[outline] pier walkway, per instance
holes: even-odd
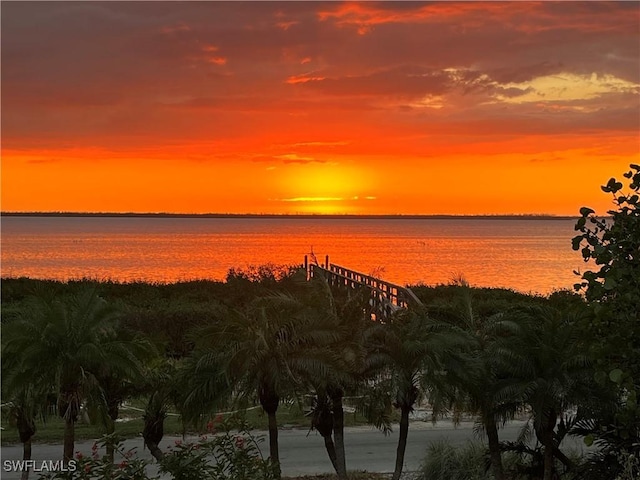
[[[305,254],[304,261],[304,267],[307,272],[307,279],[309,280],[317,276],[325,278],[331,287],[351,289],[355,291],[364,288],[368,289],[371,293],[370,303],[376,319],[384,319],[401,309],[405,309],[423,305],[410,288],[394,284],[329,262],[329,256],[327,255],[323,264],[317,262],[315,255],[311,254],[312,262]]]

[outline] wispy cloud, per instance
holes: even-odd
[[[314,75],[314,71],[309,73],[306,73],[297,75],[293,75],[287,78],[286,83],[291,84],[305,83],[315,81],[321,81],[326,79],[326,77],[319,75]]]
[[[375,200],[378,198],[374,196],[368,196],[362,197],[358,196],[344,197],[311,196],[307,196],[303,197],[296,197],[277,199],[271,199],[271,201],[288,202],[350,202],[362,200]]]
[[[256,162],[285,163],[283,164],[309,164],[314,163],[323,164],[327,163],[327,160],[317,158],[310,156],[299,155],[295,153],[286,153],[288,154],[272,155],[258,155],[251,157],[251,161]]]
[[[276,23],[276,26],[281,29],[286,31],[287,30],[291,27],[300,23],[297,21],[280,21]]]
[[[346,200],[342,197],[294,197],[290,198],[277,199],[274,201],[287,202],[331,202],[342,201]]]
[[[191,27],[184,23],[180,22],[175,25],[165,26],[161,28],[161,32],[164,34],[173,34],[179,32],[187,32],[191,31]]]
[[[346,141],[310,141],[308,142],[299,142],[291,144],[291,146],[296,147],[309,147],[328,146],[332,147],[333,146],[344,146],[350,143]]]
[[[57,163],[63,161],[62,159],[58,158],[43,158],[41,159],[31,159],[26,161],[26,163],[31,164],[36,164],[34,165],[41,164],[48,164]]]

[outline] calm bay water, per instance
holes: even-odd
[[[77,278],[110,279],[120,281],[139,280],[161,282],[207,278],[222,280],[230,268],[264,264],[300,264],[312,248],[320,261],[328,254],[332,263],[365,273],[374,273],[385,280],[400,284],[430,284],[447,283],[461,274],[474,286],[506,287],[526,292],[546,293],[558,288],[570,288],[577,279],[572,270],[585,269],[579,253],[571,250],[574,220],[436,219],[393,219],[199,218],[3,217],[1,225],[1,273],[4,278],[24,276],[65,280]]]

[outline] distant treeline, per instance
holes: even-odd
[[[327,219],[331,220],[340,219],[350,220],[355,219],[409,220],[432,219],[458,220],[471,219],[506,220],[576,220],[578,216],[560,216],[544,214],[520,214],[498,215],[405,215],[401,214],[383,215],[337,214],[262,214],[206,213],[199,214],[181,213],[148,213],[128,212],[123,213],[115,212],[1,212],[0,216],[11,217],[19,216],[24,217],[116,217],[149,218],[232,218],[251,219],[255,218],[262,219]]]

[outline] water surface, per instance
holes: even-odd
[[[474,286],[508,287],[527,292],[547,293],[557,288],[570,288],[577,279],[572,270],[585,268],[578,252],[571,251],[574,220],[484,219],[352,219],[241,218],[32,217],[2,217],[1,276],[61,279],[88,278],[127,281],[139,280],[161,282],[206,278],[223,280],[230,268],[264,264],[302,264],[304,255],[313,250],[321,262],[328,253],[331,262],[365,273],[374,273],[388,281],[401,284],[428,284],[447,283],[461,274]]]

